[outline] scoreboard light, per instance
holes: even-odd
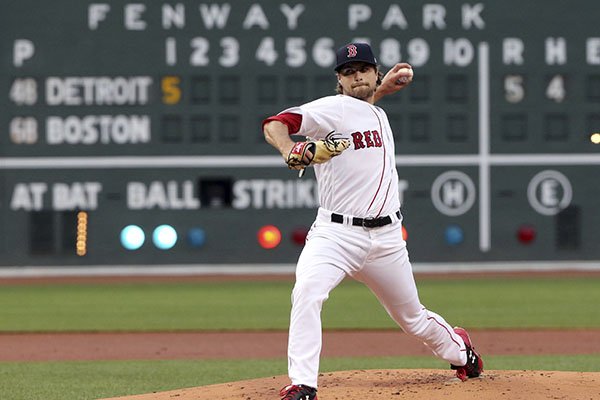
[[[595,133],[591,134],[590,139],[590,141],[594,144],[600,144],[600,132]]]
[[[523,225],[518,228],[517,233],[517,238],[519,242],[525,245],[527,245],[531,243],[535,240],[536,235],[536,231],[534,227],[530,225]]]
[[[120,235],[121,245],[128,250],[136,250],[140,248],[144,244],[145,240],[145,235],[143,230],[139,226],[135,225],[128,225],[122,229]]]
[[[87,242],[88,220],[88,215],[86,211],[81,211],[77,213],[77,225],[76,248],[76,254],[79,256],[85,256],[87,253]]]
[[[453,246],[462,243],[464,240],[464,234],[463,230],[460,226],[456,225],[448,225],[445,230],[444,235],[446,243]]]
[[[279,229],[275,226],[271,225],[266,225],[259,229],[257,236],[258,241],[260,246],[266,249],[272,249],[276,247],[280,244],[281,240],[281,233]]]
[[[301,245],[301,246],[305,244],[307,235],[308,235],[309,229],[305,227],[296,227],[292,232],[291,239],[293,243],[297,245]]]
[[[172,248],[176,243],[178,238],[176,230],[172,226],[164,224],[159,226],[154,229],[152,238],[154,245],[158,248],[162,250],[167,250]]]
[[[187,238],[189,243],[192,247],[200,247],[204,245],[206,240],[206,235],[205,231],[201,228],[195,227],[197,228],[191,228],[188,232]]]

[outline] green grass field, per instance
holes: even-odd
[[[248,379],[281,375],[286,375],[287,361],[283,359],[271,360],[258,359],[254,360],[181,360],[149,361],[47,362],[23,363],[0,363],[0,392],[3,400],[85,400],[132,394],[139,394]],[[598,371],[600,355],[581,355],[577,356],[486,356],[486,369]],[[386,358],[339,358],[323,359],[322,372],[358,369],[408,369],[421,368],[448,369],[447,364],[432,357],[390,357]]]
[[[268,282],[152,283],[0,286],[0,331],[7,332],[233,330],[264,329],[285,330],[287,326],[292,282],[284,281]],[[46,400],[89,399],[186,387],[285,374],[286,359],[271,360],[192,360],[71,362],[0,362],[0,391],[2,399],[42,399]],[[422,302],[451,322],[473,328],[600,328],[600,278],[495,278],[455,280],[418,279]],[[324,329],[389,328],[395,327],[374,297],[364,286],[348,280],[336,289],[325,306],[323,315]],[[486,368],[491,369],[526,369],[600,371],[600,354],[571,356],[486,356]],[[397,358],[347,358],[323,360],[322,371],[380,368],[447,368],[446,364],[432,357],[401,357]]]
[[[0,286],[0,331],[8,332],[65,331],[137,331],[287,329],[292,282],[282,281],[260,282],[100,284]],[[575,328],[600,327],[600,278],[508,278],[453,280],[423,279],[418,282],[422,302],[430,309],[444,316],[451,323],[480,328]],[[395,326],[366,286],[347,280],[332,292],[331,298],[324,304],[323,319],[325,329],[377,328],[391,328]]]

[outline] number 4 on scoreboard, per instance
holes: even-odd
[[[549,99],[559,103],[563,101],[566,95],[565,84],[563,75],[557,74],[552,77],[549,82],[546,89],[546,97]]]

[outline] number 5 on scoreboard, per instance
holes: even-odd
[[[177,76],[164,76],[161,81],[162,99],[163,103],[171,105],[180,103],[181,98],[181,89],[179,86],[182,80]]]

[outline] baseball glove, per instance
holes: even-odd
[[[328,161],[332,158],[340,154],[350,146],[350,140],[344,138],[339,135],[335,134],[335,131],[331,131],[324,139],[314,141],[309,136],[305,142],[297,142],[292,148],[287,158],[286,162],[289,168],[303,171],[307,166],[311,165],[324,163]]]

